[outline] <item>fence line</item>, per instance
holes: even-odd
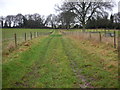
[[[25,43],[26,41],[26,32],[25,34]]]
[[[24,36],[24,38],[23,36],[25,43],[27,40],[27,38],[31,38],[30,39],[31,40],[34,38],[36,38],[43,35],[49,35],[53,33],[53,31],[51,32],[43,32],[45,33],[37,32],[32,32],[34,33],[30,32],[29,35],[30,33],[29,37],[27,37],[27,33],[25,31]],[[18,40],[19,36],[18,38],[16,33],[14,33],[14,40],[15,46],[16,48],[18,44]],[[35,37],[33,37],[33,36],[34,36]],[[29,39],[28,39],[28,40],[29,40]]]
[[[15,40],[15,45],[17,48],[17,37],[15,32],[14,36]]]
[[[102,38],[101,33],[100,31],[99,34],[100,42],[102,42]]]
[[[35,38],[38,37],[49,35],[53,33],[55,31],[53,30],[51,31],[43,32],[39,32],[39,31],[34,33],[33,31],[29,32],[24,32],[20,33],[20,34],[16,32],[17,33],[11,33],[11,37],[10,34],[8,38],[3,37],[5,38],[2,40],[3,46],[3,54],[5,54],[5,55],[14,50],[19,46],[23,44],[24,43],[25,43],[29,40],[33,40],[35,35]]]
[[[116,33],[114,29],[114,48],[116,48]]]
[[[82,37],[80,38],[91,40],[97,41],[96,40],[100,42],[106,42],[113,45],[114,48],[117,48],[118,45],[117,38],[118,37],[117,30],[110,31],[105,29],[105,30],[100,31],[98,30],[95,31],[91,30],[93,31],[88,30],[87,32],[79,31],[63,31],[62,29],[61,33],[64,35],[70,35],[75,36],[79,38]]]

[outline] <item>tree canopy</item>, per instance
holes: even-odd
[[[0,18],[1,26],[4,28],[55,28],[53,29],[59,28],[63,28],[67,29],[72,28],[84,28],[82,29],[89,28],[105,28],[116,29],[120,29],[120,12],[114,14],[108,15],[111,14],[107,12],[111,11],[114,6],[114,3],[112,2],[84,2],[86,1],[80,2],[66,2],[66,1],[61,4],[56,6],[56,11],[60,13],[56,15],[55,14],[51,14],[46,17],[41,15],[37,13],[31,14],[21,15],[23,14],[19,13],[16,15],[9,15],[5,17],[1,16]]]

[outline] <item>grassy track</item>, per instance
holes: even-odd
[[[92,88],[97,87],[110,88],[114,88],[118,87],[117,76],[117,66],[105,67],[105,61],[100,61],[103,59],[108,60],[106,59],[110,59],[111,56],[112,55],[116,57],[115,53],[112,53],[111,55],[102,57],[98,55],[98,54],[102,55],[98,52],[94,53],[94,54],[89,51],[87,46],[83,48],[83,43],[79,43],[74,39],[67,37],[63,36],[58,32],[60,31],[55,31],[51,36],[45,37],[37,38],[31,41],[32,44],[26,49],[20,53],[21,52],[13,52],[13,54],[5,59],[6,62],[3,63],[3,86],[4,88],[9,87],[17,87],[45,88],[76,88],[74,87],[80,88],[78,87],[85,88],[87,87]],[[117,60],[115,57],[115,61],[117,61]],[[25,48],[27,47],[23,47],[21,48]],[[90,43],[85,42],[88,44]]]
[[[84,41],[84,43],[80,42],[78,42],[81,43],[82,44],[78,44],[73,38],[73,40],[69,39],[65,39],[63,40],[64,48],[65,52],[66,50],[66,55],[68,56],[71,63],[73,69],[81,84],[79,85],[82,87],[97,87],[102,88],[100,87],[105,87],[109,88],[118,87],[118,83],[117,78],[118,76],[117,69],[118,71],[117,62],[118,64],[117,60],[117,54],[109,53],[110,56],[106,56],[98,54],[95,49],[96,48],[92,48],[91,50],[95,50],[94,51],[90,51],[90,48],[91,46],[89,48],[88,43],[86,46]],[[111,65],[109,65],[109,63],[114,63]],[[102,60],[106,59],[105,60],[105,61]],[[115,55],[116,57],[114,57]],[[108,65],[110,66],[107,66]]]

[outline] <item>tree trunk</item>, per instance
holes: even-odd
[[[1,28],[3,28],[3,21],[1,21]]]
[[[85,31],[85,27],[86,29],[85,24],[84,22],[83,25],[82,23],[83,29],[82,29],[84,33]]]

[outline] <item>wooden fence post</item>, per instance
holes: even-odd
[[[105,36],[106,38],[106,29],[104,29]]]
[[[116,33],[114,29],[114,48],[116,48]]]
[[[37,32],[34,32],[34,39],[35,37],[35,33]]]
[[[32,41],[32,33],[30,31],[30,38]]]
[[[25,43],[26,41],[26,32],[25,34]]]
[[[37,31],[37,36],[38,38],[39,34]]]
[[[91,40],[91,30],[89,33],[90,38]]]
[[[118,38],[117,42],[118,44],[117,49],[118,47],[118,57],[120,60],[120,31],[118,31],[118,37],[116,38]]]
[[[100,43],[102,40],[101,31],[100,33],[99,31],[99,35]]]
[[[15,32],[14,37],[15,41],[15,45],[17,48],[17,37]]]
[[[37,32],[35,32],[35,37],[37,37]]]

